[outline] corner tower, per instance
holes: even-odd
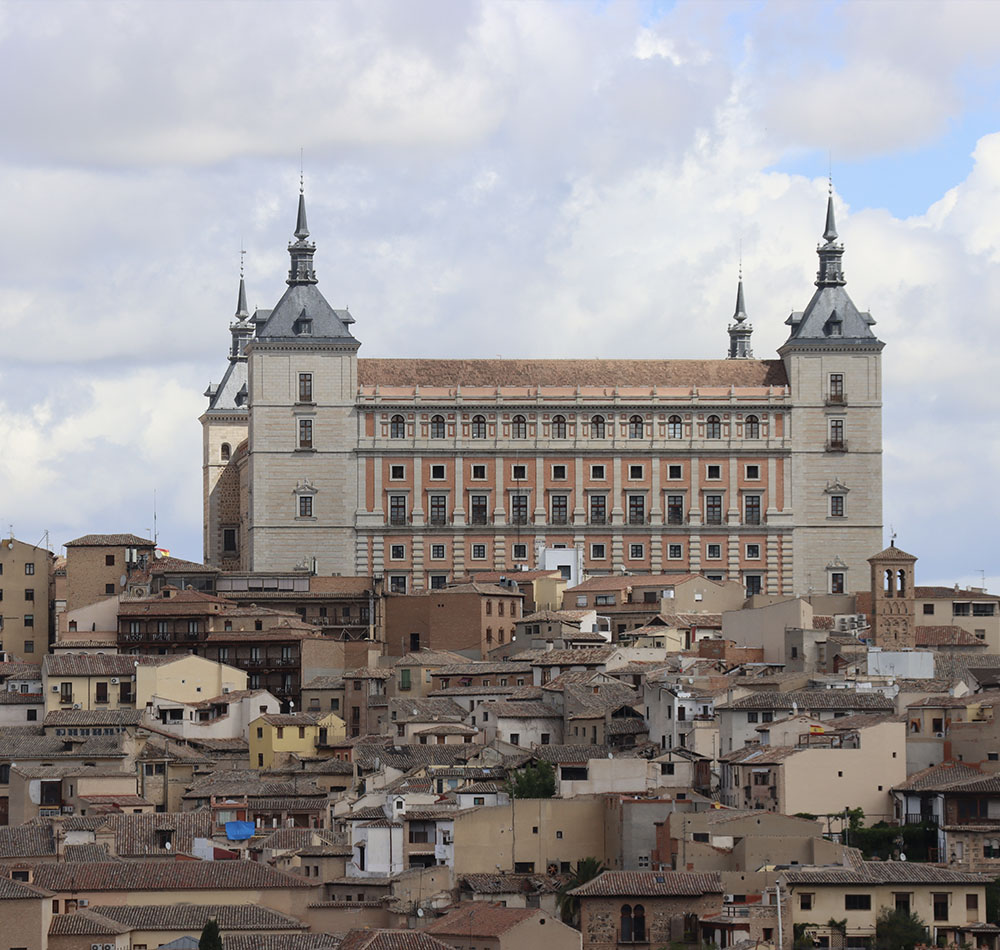
[[[234,321],[230,324],[231,342],[227,367],[220,383],[216,385],[210,383],[204,394],[209,400],[208,410],[200,417],[203,435],[203,555],[206,564],[229,570],[241,568],[242,518],[238,459],[245,451],[249,420],[246,346],[253,334],[253,323],[247,308],[244,274],[241,263],[237,306]]]
[[[869,559],[872,604],[871,635],[874,645],[886,649],[913,649],[916,644],[915,589],[915,567],[916,557],[896,548],[893,540],[890,547]]]
[[[357,351],[360,345],[348,328],[354,321],[347,310],[334,310],[319,291],[314,265],[315,244],[309,240],[304,193],[300,189],[294,239],[289,245],[290,264],[286,291],[272,310],[255,314],[256,333],[246,347],[249,396],[249,435],[247,461],[247,568],[251,570],[315,570],[330,574],[354,562],[355,515],[358,506],[357,441]]]
[[[795,592],[849,593],[869,588],[867,556],[882,545],[882,342],[872,333],[873,317],[857,309],[847,292],[843,264],[844,246],[838,240],[831,187],[822,242],[817,247],[819,262],[815,292],[804,311],[789,315],[790,336],[778,352],[784,362],[791,392],[789,485],[792,492],[794,567],[793,585]]]

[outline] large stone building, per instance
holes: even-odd
[[[208,387],[209,407],[203,416],[205,561],[224,569],[383,575],[394,592],[433,588],[478,571],[538,567],[542,548],[565,547],[581,549],[587,573],[702,573],[768,593],[845,592],[869,587],[868,555],[881,548],[881,348],[870,314],[859,312],[847,294],[831,198],[828,205],[815,292],[804,311],[790,314],[790,334],[775,360],[753,359],[741,281],[725,360],[534,360],[360,359],[350,312],[331,308],[318,288],[301,193],[286,291],[273,309],[248,312],[242,275],[228,367],[221,383]]]

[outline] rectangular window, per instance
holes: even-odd
[[[474,464],[472,467],[472,480],[485,480],[487,476],[487,468],[485,464]]]
[[[749,560],[756,560],[760,559],[760,544],[754,543],[746,544],[745,551],[745,557]]]
[[[668,559],[675,560],[683,558],[683,548],[682,544],[676,543],[668,544]]]
[[[830,448],[835,449],[840,449],[845,447],[844,429],[844,420],[836,419],[832,419],[829,425],[829,438]]]
[[[830,592],[833,594],[844,594],[845,579],[845,575],[841,572],[831,572],[830,579]]]
[[[514,494],[510,496],[510,513],[511,523],[515,525],[523,525],[528,523],[528,496],[523,494]]]
[[[32,563],[26,563],[24,573],[28,576],[34,575],[35,571],[35,565]]]
[[[566,465],[562,464],[552,465],[552,480],[566,480],[567,476],[567,470]]]
[[[955,602],[953,605],[953,616],[970,616],[971,610],[971,605],[967,602]]]
[[[298,447],[301,449],[311,449],[313,446],[313,421],[310,419],[300,419],[298,423]]]
[[[476,543],[471,546],[471,557],[475,560],[484,560],[486,557],[486,545],[482,543]]]
[[[761,593],[762,587],[762,579],[760,575],[745,575],[745,583],[746,593],[748,597]]]
[[[755,481],[760,479],[760,466],[756,464],[748,464],[745,468],[745,476],[747,480]]]
[[[667,495],[667,524],[682,524],[684,519],[684,495]]]
[[[445,558],[446,554],[446,549],[444,544],[437,543],[431,545],[430,552],[431,559],[439,560]]]
[[[759,525],[761,522],[761,497],[758,495],[746,495],[744,498],[744,523],[750,525]]]
[[[237,530],[232,528],[223,529],[223,549],[224,553],[236,553],[238,549],[237,546]]]
[[[594,480],[604,480],[606,477],[604,464],[595,464],[590,467],[591,478]]]
[[[432,464],[430,471],[430,478],[433,480],[443,480],[446,476],[446,467],[442,464]]]
[[[845,513],[845,495],[830,495],[830,517],[844,517]]]
[[[390,495],[390,523],[394,525],[405,525],[407,517],[406,508],[406,502],[407,500],[405,495]]]
[[[844,375],[841,373],[831,373],[829,379],[829,396],[831,402],[844,402]]]
[[[629,545],[629,558],[633,560],[640,560],[644,558],[644,545],[639,543],[634,543]]]
[[[590,524],[605,524],[607,520],[606,495],[590,495]]]
[[[470,499],[470,518],[471,524],[478,525],[485,525],[488,521],[488,495],[472,495]]]
[[[568,523],[568,496],[560,494],[561,495],[552,495],[550,499],[551,515],[551,524],[564,525]]]
[[[298,402],[312,402],[313,398],[312,373],[298,373]]]
[[[34,627],[34,619],[32,614],[26,614],[23,618],[23,623],[24,627]]]
[[[591,545],[591,559],[596,560],[602,560],[606,559],[606,548],[605,544],[595,543]]]
[[[645,524],[645,495],[632,494],[628,496],[628,514],[629,524]]]
[[[400,594],[405,594],[407,589],[407,579],[405,575],[390,575],[390,592]]]
[[[512,478],[515,480],[524,480],[526,477],[526,466],[522,464],[516,464],[512,466]]]
[[[313,517],[313,497],[309,495],[299,496],[299,517]]]
[[[108,683],[102,681],[95,684],[95,702],[105,704],[109,702]]]
[[[933,615],[935,611],[935,605],[928,603],[923,605],[923,615]]]
[[[943,921],[947,921],[949,916],[948,910],[949,900],[949,895],[946,893],[936,893],[932,895],[933,899],[933,919],[938,922]]]
[[[706,545],[706,559],[720,559],[722,555],[721,552],[722,551],[721,544],[717,543],[710,543]]]
[[[447,582],[447,575],[441,574],[432,574],[430,577],[430,589],[444,589]]]
[[[24,597],[25,601],[34,602],[34,589],[25,589],[24,593]],[[114,593],[114,585],[110,585],[112,586],[112,593]]]
[[[814,895],[811,893],[800,893],[799,897],[800,907],[801,910],[813,910],[813,899]]]
[[[109,554],[105,556],[105,566],[114,566],[115,562],[115,554]]]
[[[447,495],[430,495],[430,524],[435,525],[443,525],[447,523]]]
[[[670,464],[667,468],[667,477],[671,480],[677,480],[683,477],[681,464]]]
[[[995,604],[991,603],[972,603],[972,616],[979,617],[990,617],[994,616],[995,608]]]
[[[109,583],[105,585],[105,593],[108,595],[114,595],[116,591],[114,583]]]
[[[390,466],[390,480],[405,480],[405,466],[400,464],[394,464]]]
[[[644,466],[639,464],[629,465],[629,480],[642,480],[644,476]]]
[[[721,465],[717,464],[708,464],[706,470],[706,478],[709,480],[717,480],[721,479]]]
[[[390,547],[390,559],[395,560],[401,560],[405,559],[405,546],[402,544],[392,544]]]
[[[594,601],[595,606],[610,606],[615,604],[615,594],[597,594]],[[585,604],[580,604],[580,606],[585,606]]]
[[[722,495],[716,494],[709,494],[705,496],[705,520],[706,524],[722,524]]]
[[[515,560],[527,560],[527,545],[523,543],[515,543],[512,547],[512,558]]]

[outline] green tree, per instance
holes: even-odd
[[[555,773],[552,765],[544,760],[533,765],[529,765],[514,774],[508,785],[508,791],[511,797],[519,799],[529,799],[552,798],[555,794]]]
[[[559,890],[558,903],[562,919],[566,923],[579,928],[579,899],[568,892],[579,887],[603,873],[607,869],[598,858],[590,857],[577,862],[575,869],[567,881]]]
[[[930,940],[929,931],[920,917],[901,909],[892,909],[883,906],[878,915],[876,925],[876,938],[875,942],[877,950],[914,950],[915,944],[927,944]]]
[[[209,919],[206,923],[199,939],[199,950],[223,950],[223,943],[217,922],[213,919]]]
[[[834,934],[837,936],[836,945],[842,949],[846,947],[847,925],[847,918],[837,920],[832,918],[827,921],[827,926],[831,931],[831,947],[835,946]]]

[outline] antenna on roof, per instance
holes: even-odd
[[[155,545],[157,541],[157,523],[156,500],[156,490],[154,487],[153,494],[153,540]]]

